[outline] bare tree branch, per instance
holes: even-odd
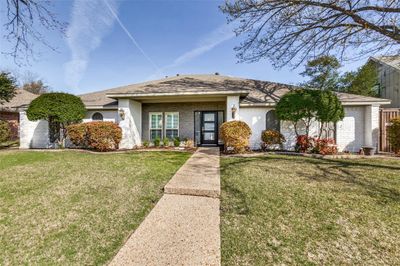
[[[5,34],[3,37],[13,45],[10,51],[2,51],[2,53],[13,57],[16,64],[20,65],[24,62],[28,62],[36,54],[33,49],[35,43],[39,42],[52,50],[56,49],[47,42],[42,32],[43,30],[52,31],[58,31],[65,34],[66,24],[58,20],[56,16],[51,10],[52,2],[48,0],[5,0],[7,9],[7,22],[3,26],[5,29]]]
[[[396,0],[272,0],[228,0],[221,8],[224,13],[228,15],[228,22],[239,21],[239,27],[235,30],[237,35],[247,35],[244,40],[235,50],[240,61],[252,62],[265,58],[270,59],[277,68],[287,65],[297,67],[308,59],[330,54],[338,56],[342,60],[348,60],[357,59],[374,53],[378,51],[387,53],[400,52],[400,1]]]

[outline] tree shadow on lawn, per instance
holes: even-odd
[[[374,177],[372,173],[368,176],[364,176],[366,172],[374,170],[400,171],[400,166],[387,165],[374,162],[364,162],[349,160],[346,161],[334,159],[335,160],[327,159],[296,157],[273,157],[265,156],[263,157],[241,158],[224,163],[221,168],[222,172],[230,167],[243,166],[260,161],[271,163],[271,167],[273,167],[273,162],[283,161],[289,165],[294,163],[298,164],[307,163],[313,165],[314,171],[310,171],[309,167],[287,167],[288,171],[294,171],[298,176],[306,178],[310,181],[325,182],[342,182],[360,187],[365,194],[378,200],[384,205],[389,201],[400,202],[400,180],[389,179],[383,174]],[[230,185],[228,188],[240,197],[239,191]]]

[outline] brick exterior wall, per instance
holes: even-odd
[[[223,111],[226,113],[226,102],[198,102],[196,103],[154,103],[142,104],[142,140],[149,140],[149,112],[179,112],[179,135],[181,139],[187,138],[194,139],[194,111]]]
[[[8,121],[9,124],[11,128],[11,140],[17,140],[19,137],[19,113],[15,112],[6,112],[2,111],[4,112],[0,112],[0,120]]]

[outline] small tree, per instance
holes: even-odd
[[[339,82],[339,71],[338,71],[341,66],[339,62],[335,57],[331,56],[322,56],[312,60],[308,61],[305,67],[305,71],[301,73],[302,76],[310,78],[309,80],[301,85],[305,87],[305,88],[325,90],[337,90]]]
[[[48,86],[44,84],[42,80],[35,80],[37,81],[32,81],[24,83],[22,87],[22,89],[32,93],[35,94],[40,95],[48,92],[49,91],[49,87]]]
[[[0,72],[0,105],[4,103],[5,102],[9,102],[16,94],[16,81],[14,77],[12,77],[10,73],[6,72]]]
[[[276,108],[276,112],[279,119],[285,121],[289,121],[293,123],[296,135],[299,136],[298,125],[300,121],[304,122],[305,126],[306,135],[308,136],[310,127],[313,119],[317,111],[316,100],[315,102],[316,97],[315,96],[318,91],[314,90],[298,89],[289,92],[282,97],[277,104]]]
[[[33,121],[38,120],[46,120],[49,122],[50,132],[50,140],[53,142],[57,140],[64,146],[66,127],[71,124],[80,122],[85,117],[86,110],[84,105],[79,97],[65,93],[46,93],[33,100],[30,105],[27,111],[27,115],[28,119]]]
[[[339,99],[335,93],[331,91],[316,91],[315,96],[316,110],[315,117],[320,123],[319,138],[321,137],[323,129],[327,124],[332,122],[335,123],[343,119],[345,114],[344,109]]]

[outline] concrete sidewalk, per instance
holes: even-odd
[[[217,147],[211,147],[209,148],[199,148],[196,152],[177,172],[164,188],[165,193],[173,194],[203,196],[212,197],[220,197],[219,150]]]
[[[220,203],[218,197],[220,193],[219,152],[218,148],[200,148],[179,170],[165,187],[165,194],[146,218],[128,240],[111,262],[110,265],[221,265],[220,242],[220,215],[219,211]]]

